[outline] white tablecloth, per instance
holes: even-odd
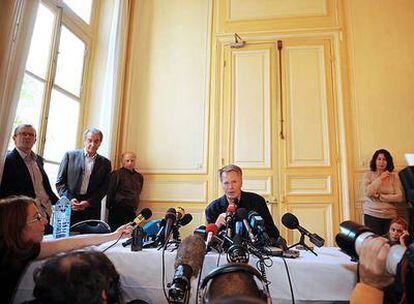
[[[356,282],[356,263],[351,262],[347,256],[334,247],[316,248],[317,256],[305,251],[300,251],[300,257],[296,259],[286,259],[293,287],[294,296],[297,303],[306,302],[325,302],[348,301],[352,290]],[[150,303],[166,303],[162,289],[162,252],[155,249],[145,249],[139,252],[131,252],[129,247],[125,248],[121,246],[121,242],[105,252],[121,275],[121,283],[124,294],[125,300],[142,299]],[[268,279],[271,283],[270,288],[273,303],[291,303],[291,295],[285,267],[283,261],[279,258],[274,257],[272,266],[266,269]],[[16,294],[14,303],[19,303],[32,298],[32,291],[34,286],[33,277],[33,272],[42,262],[38,261],[31,264],[22,279]],[[165,255],[166,275],[167,282],[171,282],[174,272],[174,262],[176,255],[176,251],[172,252],[166,251]],[[203,277],[216,267],[219,256],[217,253],[208,253],[205,258],[202,275]],[[190,303],[194,303],[196,282],[193,280],[192,299]],[[220,258],[220,265],[227,263],[224,253]],[[109,245],[108,243],[92,249],[101,250]],[[250,255],[250,263],[254,264],[256,259]]]

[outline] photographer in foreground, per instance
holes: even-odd
[[[414,303],[414,295],[411,287],[414,280],[413,265],[410,265],[410,260],[414,264],[409,256],[409,251],[405,251],[405,256],[399,264],[397,273],[395,278],[388,273],[386,267],[390,252],[390,246],[387,239],[380,237],[366,239],[362,244],[359,257],[359,271],[360,281],[353,290],[350,301],[351,304],[368,303],[372,304],[391,303]]]
[[[350,302],[353,304],[366,303],[379,304],[383,303],[384,295],[383,289],[394,281],[393,277],[387,274],[386,269],[386,262],[388,254],[390,250],[390,246],[387,239],[380,237],[365,240],[361,248],[359,260],[360,261],[359,268],[360,282],[357,284],[352,293]]]

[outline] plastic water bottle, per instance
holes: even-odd
[[[67,197],[63,196],[59,200],[54,206],[53,219],[53,238],[55,239],[67,237],[69,236],[70,228],[71,205],[71,203]]]

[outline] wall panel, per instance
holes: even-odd
[[[123,143],[124,149],[138,151],[141,170],[145,173],[207,173],[207,163],[209,80],[211,1],[173,1],[153,0],[155,1],[137,1],[137,15],[134,21],[131,40],[130,69],[130,87],[124,125],[125,133]],[[176,8],[186,6],[185,10]]]
[[[215,3],[217,8],[216,12],[217,16],[217,32],[222,33],[246,32],[259,31],[279,31],[289,29],[297,29],[331,27],[339,24],[339,19],[337,13],[338,0],[297,0],[293,1],[287,0],[216,0]]]
[[[332,208],[331,204],[308,204],[305,203],[301,204],[290,204],[288,211],[294,214],[298,218],[300,225],[304,227],[312,233],[316,233],[320,236],[325,239],[325,244],[333,244],[333,239],[332,214]],[[288,234],[288,242],[293,243],[298,241],[300,236],[299,232],[294,232],[290,231]],[[309,241],[306,242],[309,244]]]

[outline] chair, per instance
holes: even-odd
[[[409,228],[409,232],[412,237],[414,234],[414,166],[408,166],[399,172],[400,179],[402,183],[404,190],[406,199],[408,204]]]
[[[71,234],[102,234],[111,232],[111,229],[109,225],[105,222],[101,220],[96,220],[92,219],[94,220],[86,220],[76,223],[70,227],[70,230]]]

